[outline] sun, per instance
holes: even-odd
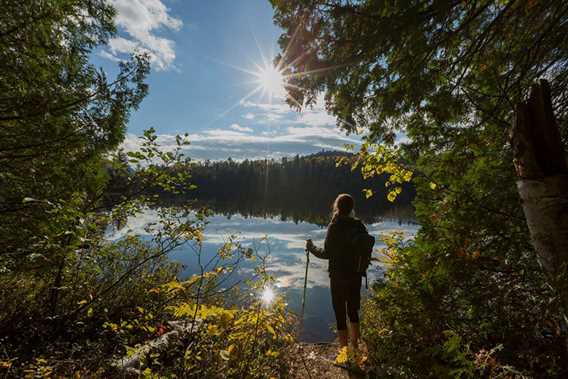
[[[295,98],[293,92],[306,90],[297,84],[299,78],[305,77],[312,74],[320,73],[333,68],[321,68],[299,72],[293,69],[293,64],[306,55],[303,54],[293,59],[288,56],[288,47],[276,56],[273,52],[267,55],[260,47],[255,37],[255,41],[260,54],[260,60],[252,63],[252,67],[247,68],[220,61],[215,60],[216,62],[246,74],[252,79],[246,81],[247,86],[252,84],[253,88],[244,95],[238,100],[217,116],[210,124],[217,121],[236,108],[244,104],[252,97],[261,94],[261,101],[268,100],[268,104],[272,104],[274,99],[278,103],[284,101],[289,104],[293,104],[299,109],[303,109],[303,104]],[[293,34],[291,43],[295,39],[296,33]]]
[[[270,97],[282,97],[285,95],[286,87],[284,76],[281,70],[274,66],[270,64],[258,68],[258,71],[254,74],[257,78],[257,82],[263,93],[267,94]]]

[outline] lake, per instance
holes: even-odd
[[[205,240],[203,246],[204,256],[212,256],[223,244],[230,235],[238,235],[239,241],[245,246],[255,246],[261,249],[269,247],[270,251],[267,268],[269,273],[275,277],[274,291],[277,295],[284,296],[291,311],[300,314],[304,281],[306,254],[304,248],[306,239],[311,238],[317,246],[322,246],[326,231],[325,227],[307,222],[286,220],[279,217],[246,217],[239,214],[229,215],[216,214],[208,218],[209,223],[205,229]],[[310,259],[304,325],[300,339],[307,342],[326,342],[335,339],[333,329],[335,322],[331,301],[327,268],[327,261],[316,258],[312,255]],[[392,213],[367,225],[369,232],[377,238],[376,248],[385,247],[376,236],[394,231],[403,231],[407,238],[413,238],[419,226],[410,219],[394,219]],[[149,209],[134,219],[129,220],[127,227],[114,234],[111,238],[119,238],[127,232],[145,236],[144,226],[156,220],[157,216],[156,210]],[[181,246],[169,255],[171,259],[183,264],[184,268],[180,275],[181,280],[197,272],[195,256],[189,246]],[[368,273],[369,285],[384,273],[384,268],[375,261]],[[253,269],[248,265],[244,265],[241,269],[240,275],[247,276]]]

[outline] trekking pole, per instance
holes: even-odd
[[[303,330],[304,319],[305,307],[306,294],[309,262],[309,252],[306,247],[306,264],[304,282],[303,293],[301,313],[301,317],[300,324],[297,334],[298,342],[299,340],[300,334]],[[302,361],[304,367],[307,373],[309,378],[312,379],[311,373],[306,363],[304,355],[304,351],[303,347],[301,343],[299,343],[298,346],[300,350],[300,357]]]
[[[305,308],[306,295],[307,283],[308,274],[309,262],[309,252],[307,248],[306,251],[306,263],[305,274],[303,291],[303,295],[301,313],[301,330],[303,327],[304,316]]]

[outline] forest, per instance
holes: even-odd
[[[282,79],[289,108],[302,112],[313,107],[321,97],[338,130],[359,135],[362,143],[352,154],[317,154],[280,160],[195,162],[188,157],[189,133],[177,134],[174,146],[162,147],[155,129],[146,129],[136,150],[123,151],[130,120],[144,106],[157,57],[144,50],[131,51],[110,71],[97,66],[92,57],[117,40],[121,15],[114,0],[0,0],[0,345],[0,375],[4,377],[102,377],[229,378],[325,377],[305,355],[297,338],[298,316],[289,311],[284,299],[265,293],[274,280],[267,270],[271,248],[265,238],[252,247],[229,235],[211,258],[203,250],[209,211],[192,200],[220,208],[251,203],[249,215],[276,213],[325,226],[327,218],[304,215],[305,206],[328,215],[331,198],[339,192],[350,192],[373,212],[411,205],[420,231],[411,239],[395,234],[381,236],[373,257],[385,263],[386,275],[372,284],[361,310],[361,335],[367,350],[360,363],[365,378],[568,378],[568,120],[568,3],[564,0],[407,0],[270,0],[281,52],[272,61]],[[148,209],[157,209],[157,221],[146,228],[148,238],[133,234],[110,240],[107,234]],[[167,257],[182,245],[195,257],[194,275],[179,280],[180,266]],[[227,286],[243,264],[252,265],[246,281]]]
[[[385,201],[388,190],[385,177],[365,180],[358,170],[352,170],[347,160],[354,160],[354,154],[324,151],[313,155],[282,158],[279,162],[273,159],[233,161],[209,161],[192,163],[189,169],[191,187],[187,185],[182,193],[175,195],[162,194],[163,204],[193,201],[197,204],[206,204],[211,211],[228,215],[238,213],[248,216],[277,216],[284,220],[305,221],[324,226],[329,223],[330,206],[338,193],[348,193],[353,195],[357,205],[357,216],[369,223],[375,222],[386,213],[397,211],[411,220],[413,212],[411,203],[414,195],[414,190],[410,184],[406,184],[396,203]],[[112,183],[109,195],[115,192],[123,194],[124,190],[112,190]],[[369,190],[376,197],[366,198]],[[345,163],[338,163],[340,158],[346,159]]]

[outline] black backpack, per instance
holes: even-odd
[[[375,238],[371,235],[365,230],[358,230],[353,236],[351,241],[353,258],[354,258],[354,271],[362,274],[365,278],[366,288],[368,288],[367,281],[367,274],[366,272],[371,263],[372,253],[375,242]]]

